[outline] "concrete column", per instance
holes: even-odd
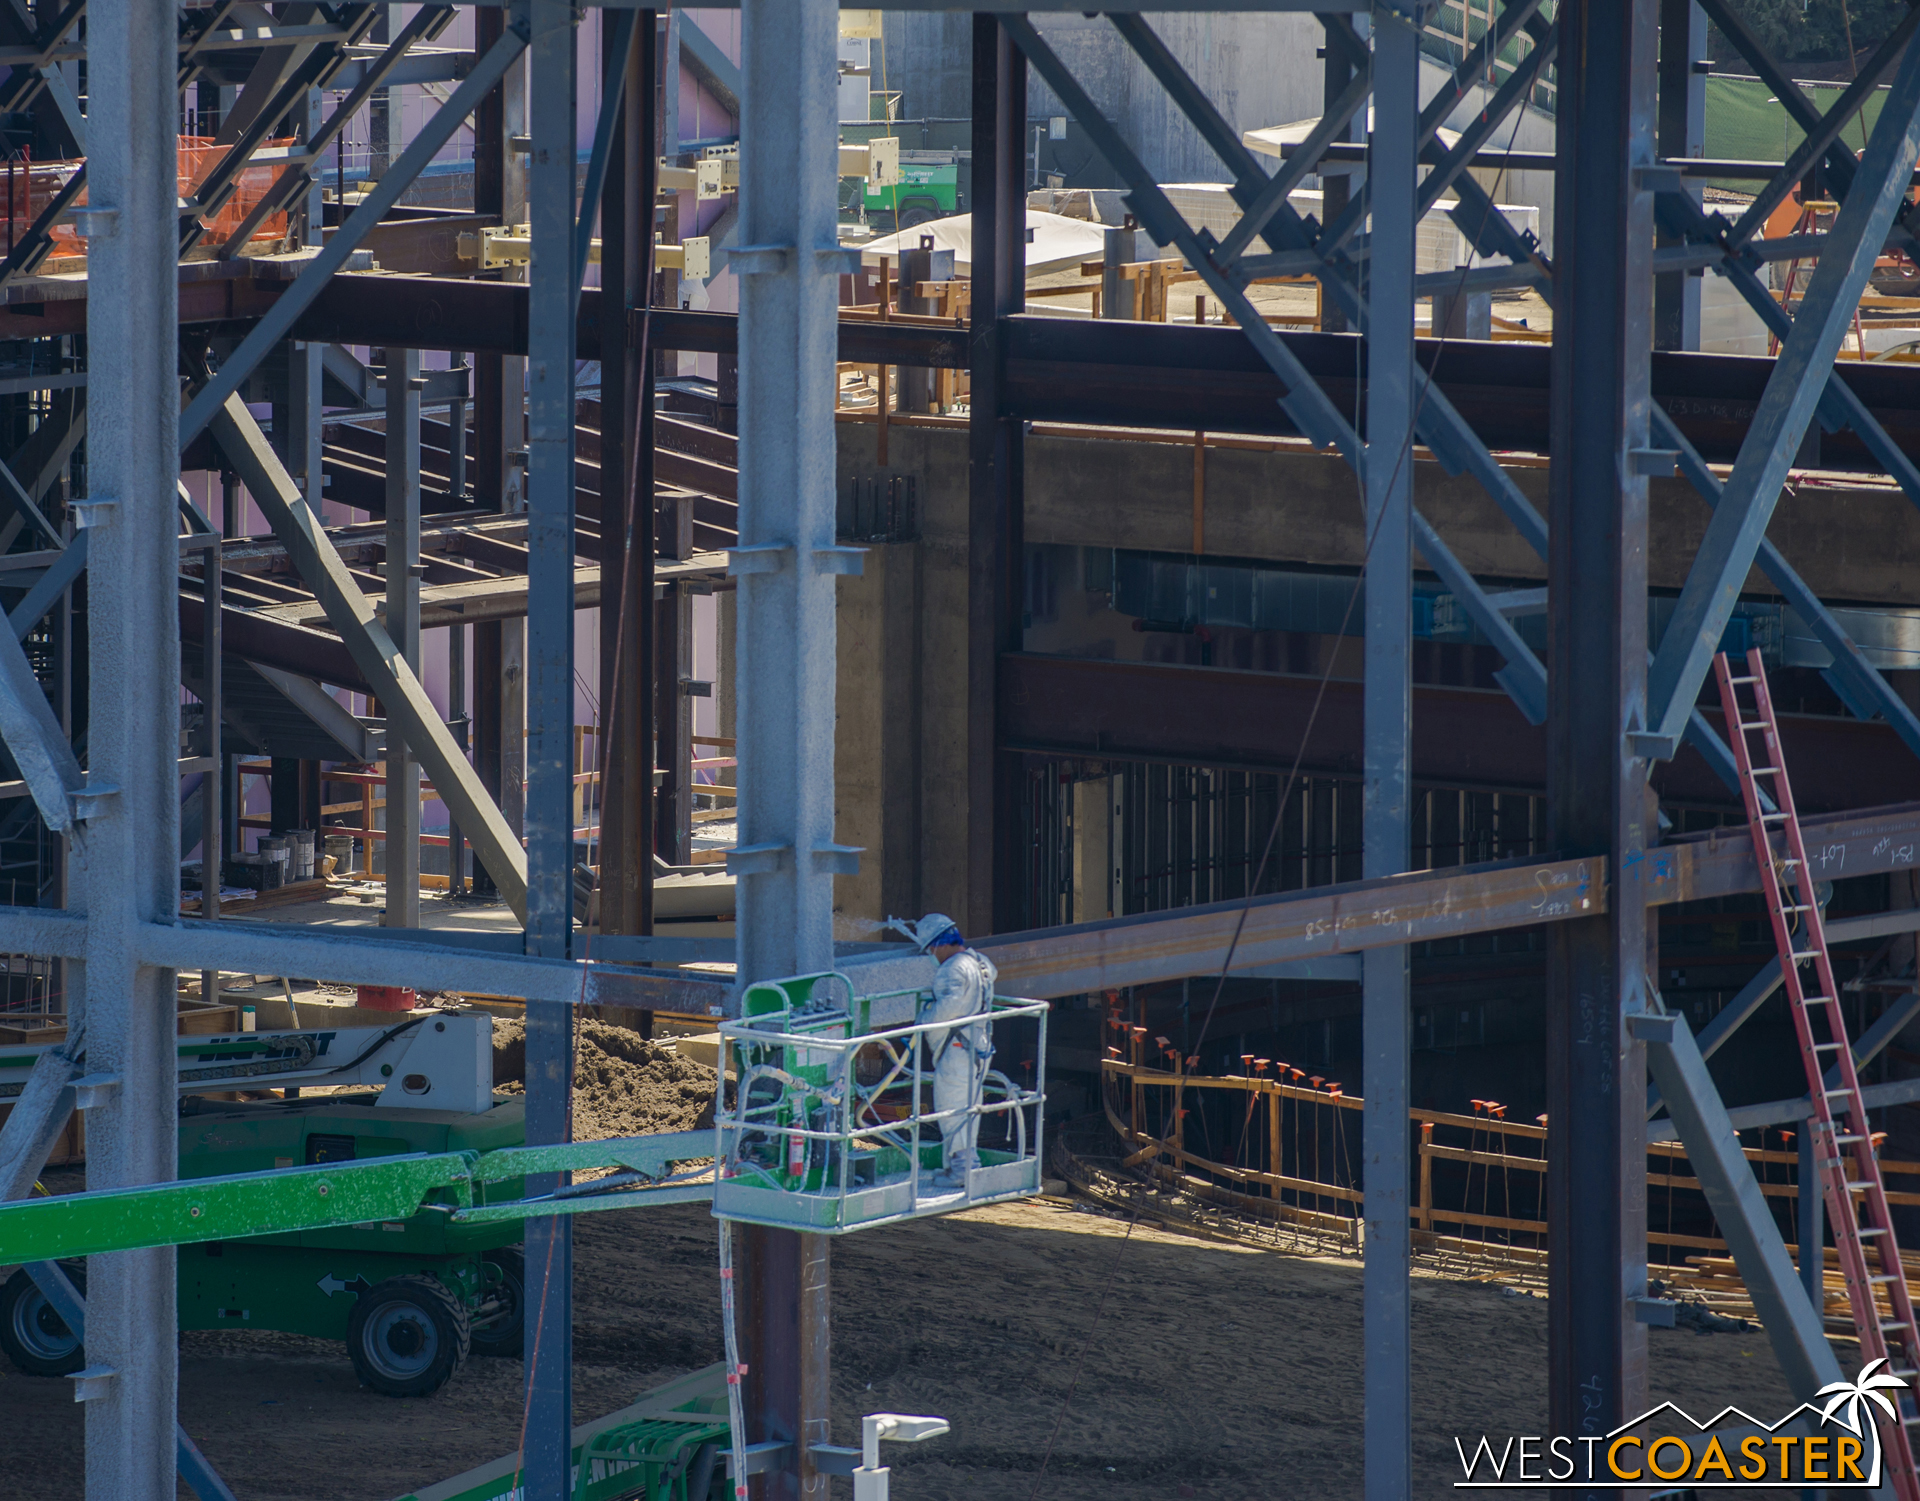
[[[1112,821],[1109,815],[1115,780],[1111,775],[1076,782],[1073,786],[1073,923],[1096,921],[1116,914],[1111,909],[1113,892]]]
[[[119,1082],[89,1114],[89,1189],[102,1190],[170,1180],[176,1176],[175,973],[140,965],[135,959],[137,925],[178,920],[178,778],[171,749],[178,744],[180,657],[177,609],[178,351],[177,347],[175,26],[172,9],[137,0],[99,0],[89,13],[89,271],[96,294],[88,301],[90,494],[81,512],[93,529],[89,566],[92,598],[113,605],[89,611],[89,815],[77,845],[86,870],[79,884],[89,922],[86,963],[70,970],[75,1003],[87,1026],[89,1072]],[[175,1252],[170,1247],[89,1258],[87,1359],[102,1378],[90,1384],[86,1416],[86,1488],[92,1501],[174,1501],[177,1365]]]
[[[421,519],[420,459],[421,455],[420,412],[422,386],[418,350],[388,348],[384,380],[386,420],[386,627],[398,650],[417,674],[420,666],[419,564]],[[420,808],[418,764],[390,722],[386,755],[386,927],[420,927]]]

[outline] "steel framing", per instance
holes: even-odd
[[[1259,389],[1276,418],[1352,464],[1368,533],[1363,748],[1367,878],[1359,887],[1027,936],[997,934],[1002,971],[1043,996],[1204,972],[1223,963],[1230,929],[1241,966],[1364,955],[1368,1197],[1366,1428],[1370,1498],[1409,1491],[1405,945],[1423,936],[1546,922],[1550,930],[1552,1399],[1558,1432],[1603,1431],[1644,1403],[1641,1242],[1648,1053],[1797,1388],[1827,1376],[1817,1330],[1737,1153],[1704,1060],[1767,992],[1762,980],[1698,1046],[1648,988],[1648,906],[1746,887],[1740,842],[1659,841],[1648,770],[1686,738],[1724,775],[1726,756],[1694,706],[1707,661],[1757,563],[1835,658],[1834,678],[1920,755],[1920,723],[1762,533],[1810,423],[1842,431],[1920,504],[1920,466],[1833,359],[1874,258],[1889,248],[1920,253],[1904,195],[1920,150],[1920,57],[1909,17],[1823,118],[1719,0],[1509,0],[1488,39],[1424,109],[1419,104],[1416,0],[1252,0],[1238,8],[1319,12],[1326,31],[1331,96],[1320,129],[1266,172],[1139,12],[1223,7],[1158,0],[1109,7],[1111,24],[1226,167],[1243,217],[1232,232],[1193,231],[1051,44],[1043,15],[1079,0],[975,0],[975,319],[964,335],[837,325],[832,155],[835,0],[745,0],[738,73],[685,22],[667,32],[737,98],[743,140],[740,227],[728,261],[742,282],[739,322],[653,309],[646,206],[658,142],[651,98],[659,32],[656,10],[609,2],[606,106],[583,197],[573,175],[576,11],[556,0],[483,8],[472,69],[369,194],[288,282],[244,308],[253,323],[235,349],[200,366],[183,415],[180,268],[255,149],[290,110],[312,123],[306,152],[247,224],[310,198],[318,152],[451,8],[423,6],[329,118],[315,102],[372,22],[372,5],[285,29],[230,127],[237,144],[182,212],[171,143],[179,91],[221,42],[222,5],[177,36],[169,12],[134,0],[87,0],[88,113],[69,96],[56,64],[79,53],[80,2],[4,49],[10,109],[45,107],[88,151],[86,208],[58,197],[0,269],[0,286],[31,273],[73,217],[89,237],[85,329],[99,361],[59,444],[16,458],[1,497],[56,555],[0,637],[0,731],[48,828],[66,837],[79,879],[66,912],[0,910],[0,944],[67,960],[95,1089],[90,1123],[93,1187],[163,1182],[171,1177],[174,970],[303,966],[342,980],[436,982],[529,998],[530,1141],[562,1140],[571,1067],[570,1005],[709,1003],[722,988],[663,967],[707,954],[650,938],[650,826],[637,778],[608,803],[620,879],[592,955],[575,952],[571,805],[576,516],[575,356],[594,353],[615,367],[605,386],[601,532],[631,605],[655,592],[651,351],[727,339],[739,354],[740,978],[830,967],[832,876],[856,868],[833,828],[834,577],[860,570],[834,533],[831,367],[848,339],[971,369],[968,922],[977,932],[1007,926],[1011,745],[998,692],[1021,641],[1023,421],[1050,398],[1032,371],[1050,353],[1088,362],[1173,347],[1179,335],[1054,330],[1022,311],[1020,137],[1029,67],[1064,99],[1159,244],[1177,246],[1242,327],[1224,380]],[[420,932],[402,916],[383,936],[179,920],[176,913],[181,449],[207,435],[255,497],[343,646],[521,920],[519,952]],[[442,340],[336,280],[420,170],[477,109],[476,206],[504,215],[523,69],[533,160],[525,193],[534,258],[520,301],[480,356],[476,442],[482,507],[515,511],[510,360],[528,360],[524,665],[528,732],[524,829],[506,785],[508,637],[477,626],[477,708],[491,723],[475,765],[429,704],[417,676],[419,483],[389,471],[385,623],[319,518],[318,348],[306,351],[271,446],[240,396],[244,382],[288,341],[383,324],[392,451],[418,454],[417,348]],[[1545,729],[1554,844],[1560,859],[1407,876],[1411,695],[1409,583],[1416,554],[1499,647],[1519,712]],[[1455,288],[1532,284],[1556,309],[1549,421],[1551,514],[1543,520],[1413,338],[1415,299],[1448,289],[1414,273],[1414,225],[1451,188],[1454,220],[1484,258]],[[86,1315],[87,1485],[94,1496],[170,1495],[178,1463],[205,1496],[222,1490],[174,1424],[173,1271],[169,1255],[129,1250],[98,1259]],[[756,1495],[822,1496],[810,1448],[826,1440],[826,1252],[813,1238],[754,1232],[742,1250],[754,1443],[784,1441],[781,1466],[754,1477]],[[1653,346],[1685,344],[1688,270],[1726,276],[1783,340],[1729,474],[1653,401]],[[1766,78],[1808,135],[1736,224],[1691,195],[1702,8]],[[1479,483],[1547,563],[1552,647],[1543,663],[1413,503],[1415,440]],[[1550,263],[1464,170],[1521,158],[1492,148],[1544,68],[1560,69],[1557,249]],[[534,1222],[528,1259],[549,1279],[549,1326],[531,1341],[528,1493],[566,1492],[571,1263],[565,1220]],[[18,641],[85,568],[90,575],[91,707],[85,771],[30,672]],[[1684,476],[1714,509],[1672,628],[1651,653],[1646,638],[1646,491],[1650,477]],[[1798,316],[1789,318],[1755,275],[1765,207],[1811,170],[1843,201]],[[1365,358],[1363,424],[1326,345],[1273,333],[1245,296],[1252,276],[1300,270],[1315,276]],[[642,735],[656,711],[653,611],[614,612],[608,717]],[[57,1065],[0,1133],[1,1193],[44,1154],[48,1122],[73,1107]],[[1320,225],[1301,217],[1286,195],[1309,171],[1357,155],[1368,185]],[[1507,38],[1532,48],[1451,148],[1435,133],[1455,100]],[[1913,833],[1911,811],[1828,821],[1854,872],[1885,868],[1889,833]],[[85,435],[84,529],[70,541],[37,508],[49,476]],[[1891,78],[1887,105],[1862,155],[1838,141],[1862,90]],[[584,249],[597,211],[607,256],[607,291],[581,295]],[[214,641],[230,618],[210,563],[201,611]],[[1363,148],[1339,140],[1374,100],[1372,139]]]

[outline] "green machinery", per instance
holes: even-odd
[[[344,1341],[362,1382],[395,1397],[427,1395],[443,1386],[470,1354],[517,1355],[521,1349],[523,1294],[520,1171],[462,1180],[466,1163],[516,1163],[507,1153],[524,1142],[524,1100],[492,1094],[491,1017],[478,1011],[427,1013],[388,1029],[291,1032],[181,1040],[180,1186],[30,1201],[4,1212],[17,1217],[66,1205],[69,1218],[92,1200],[114,1199],[134,1234],[162,1201],[151,1194],[238,1193],[243,1182],[259,1208],[210,1236],[211,1204],[188,1209],[178,1257],[181,1328],[264,1328]],[[45,1261],[85,1250],[43,1253],[0,1287],[0,1347],[23,1372],[71,1376],[86,1363],[71,1303]],[[333,1186],[321,1187],[317,1218],[275,1184],[301,1181],[296,1169],[355,1173],[354,1182],[377,1181],[390,1168],[395,1193],[344,1219]],[[190,1096],[240,1083],[296,1085],[302,1082],[365,1086],[366,1091],[237,1103]],[[19,1093],[20,1080],[45,1049],[8,1049],[0,1057],[0,1097]],[[62,1267],[74,1290],[84,1290],[84,1268],[76,1261]],[[706,1155],[711,1139],[702,1131],[695,1154]],[[4,1261],[29,1259],[25,1243]]]
[[[724,1363],[716,1363],[646,1392],[634,1404],[574,1428],[572,1439],[575,1480],[572,1501],[619,1501],[628,1497],[645,1497],[649,1501],[704,1501],[724,1495],[728,1422]],[[522,1501],[521,1454],[514,1453],[407,1494],[398,1501]]]
[[[856,143],[843,140],[840,149],[840,213],[895,230],[908,228],[959,212],[959,155],[953,150],[903,151],[897,135],[870,133]],[[861,127],[843,127],[843,133],[859,134]],[[875,125],[872,132],[885,131],[885,126]]]
[[[741,1018],[721,1025],[739,1071],[735,1099],[716,1111],[717,1154],[722,1166],[713,1197],[716,1217],[821,1233],[838,1233],[1035,1194],[1040,1186],[1047,1003],[994,997],[991,1011],[960,1022],[922,1020],[927,993],[916,990],[858,997],[846,976],[832,972],[753,984],[745,990]],[[969,1104],[945,1114],[932,1106],[926,1056],[959,1030],[990,1038],[996,1026],[1022,1018],[1035,1022],[1034,1077],[1026,1088],[983,1063]],[[945,1137],[968,1124],[968,1117],[982,1138],[978,1162],[958,1185],[939,1183]]]
[[[90,1255],[169,1245],[178,1247],[183,1326],[272,1328],[346,1339],[367,1385],[399,1394],[426,1394],[445,1382],[476,1341],[504,1350],[516,1344],[526,1291],[515,1247],[524,1218],[711,1200],[716,1217],[833,1234],[1022,1196],[1039,1190],[1047,1004],[995,997],[988,1012],[931,1020],[924,990],[858,997],[844,974],[825,973],[748,986],[740,1018],[721,1027],[738,1071],[732,1099],[720,1085],[715,1130],[525,1147],[521,1102],[492,1096],[490,1019],[477,1012],[427,1013],[380,1032],[318,1031],[181,1040],[181,1094],[326,1082],[351,1092],[240,1103],[190,1100],[180,1115],[182,1177],[175,1182],[0,1203],[0,1265],[27,1265],[10,1284],[0,1344],[87,1380],[79,1337],[85,1309],[65,1268]],[[575,1501],[710,1501],[727,1490],[730,1387],[715,1392],[703,1372],[698,1390],[664,1392],[575,1433]],[[861,1450],[812,1443],[816,1465],[854,1478],[856,1495],[876,1501],[887,1493],[877,1443],[944,1433],[942,1419],[869,1414]],[[0,1049],[0,1099],[21,1099],[54,1079],[85,1097],[90,1082],[73,1056],[59,1049]],[[408,1501],[504,1501],[519,1494],[517,1455],[419,1492]],[[927,1055],[965,1036],[980,1062],[965,1104],[942,1109],[929,1097]],[[1025,1088],[991,1066],[990,1040],[1001,1023],[1032,1020],[1033,1078]],[[947,1140],[958,1129],[979,1149],[958,1181],[941,1173]],[[607,1175],[528,1198],[525,1177],[593,1170]],[[748,1474],[772,1461],[772,1441],[736,1451]]]
[[[861,190],[868,218],[893,217],[896,230],[910,228],[957,212],[958,186],[958,166],[951,153],[944,153],[945,161],[918,160],[903,156],[898,168],[899,178],[897,185],[876,188],[869,182]],[[924,157],[932,153],[914,153],[914,157]]]

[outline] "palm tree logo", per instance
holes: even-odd
[[[1884,1371],[1876,1373],[1876,1369],[1886,1364],[1886,1357],[1880,1357],[1863,1368],[1854,1382],[1838,1381],[1822,1387],[1815,1396],[1830,1398],[1821,1414],[1821,1422],[1836,1421],[1856,1435],[1861,1435],[1861,1416],[1866,1403],[1870,1402],[1882,1409],[1889,1418],[1898,1421],[1898,1413],[1893,1401],[1885,1394],[1889,1391],[1906,1391],[1906,1382]]]

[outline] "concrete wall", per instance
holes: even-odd
[[[837,838],[865,848],[859,874],[836,880],[836,930],[850,940],[872,935],[868,925],[891,913],[964,912],[967,875],[966,727],[969,715],[987,708],[967,701],[965,627],[968,609],[967,434],[961,427],[891,426],[888,465],[878,464],[874,425],[844,422],[837,428],[839,485],[910,474],[917,482],[918,540],[869,546],[865,576],[839,580]],[[1184,660],[1193,638],[1117,630],[1104,593],[1087,592],[1083,549],[1095,546],[1189,554],[1193,540],[1193,449],[1190,438],[1082,438],[1041,433],[1027,438],[1026,536],[1051,584],[1028,632],[1029,649],[1139,660]],[[1209,556],[1356,568],[1364,546],[1359,492],[1352,472],[1337,458],[1262,443],[1250,448],[1208,448],[1205,469],[1205,550]],[[1920,515],[1898,490],[1799,484],[1781,499],[1768,533],[1816,591],[1834,603],[1920,607]],[[1415,498],[1469,568],[1487,581],[1544,582],[1545,568],[1479,486],[1422,459],[1415,467]],[[1677,480],[1652,484],[1649,571],[1654,588],[1680,587],[1709,515],[1691,489]],[[1096,838],[1079,851],[1076,916],[1102,916],[1097,869],[1108,862]],[[1342,676],[1358,677],[1357,639],[1320,642]],[[1089,787],[1075,802],[1075,823],[1090,834],[1103,823],[1099,790]],[[1537,465],[1513,470],[1521,489],[1545,511],[1547,470]],[[1318,673],[1326,657],[1244,665]],[[1771,592],[1756,573],[1748,585],[1758,595]]]
[[[916,916],[920,914],[921,699],[919,545],[908,542],[868,546],[863,575],[837,579],[836,838],[862,849],[858,874],[835,877],[835,937],[856,942],[875,938],[873,925],[888,915]]]
[[[840,486],[901,473],[918,477],[918,539],[909,543],[869,544],[864,576],[839,580],[837,827],[840,842],[866,846],[860,874],[836,879],[836,925],[854,938],[858,924],[891,914],[964,913],[967,887],[966,620],[968,606],[967,467],[964,430],[892,427],[887,466],[877,464],[874,425],[843,423],[838,428]]]
[[[1190,438],[1089,438],[1035,435],[1027,444],[1026,536],[1028,541],[1183,553],[1192,551],[1193,448]],[[1357,480],[1344,461],[1299,446],[1208,447],[1205,462],[1205,550],[1209,555],[1357,568],[1365,548]],[[1830,603],[1920,606],[1920,513],[1897,488],[1799,482],[1782,495],[1767,533],[1813,588]],[[1545,567],[1479,484],[1422,458],[1415,465],[1415,499],[1464,564],[1484,578],[1544,581]],[[1678,479],[1651,483],[1649,573],[1654,588],[1680,588],[1710,515],[1690,485]],[[941,464],[965,468],[964,432],[918,430]],[[1538,464],[1511,471],[1519,487],[1543,514],[1547,507],[1547,470]],[[1757,572],[1748,583],[1756,593],[1772,592]]]

